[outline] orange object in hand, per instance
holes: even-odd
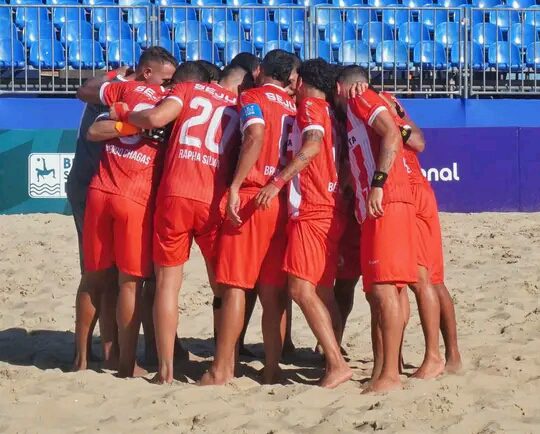
[[[120,122],[119,121],[115,123],[115,129],[119,132],[121,136],[128,136],[138,134],[142,131],[139,128],[128,123]]]

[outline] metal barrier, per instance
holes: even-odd
[[[269,50],[278,47],[294,52],[303,58],[322,57],[331,62],[344,65],[358,63],[368,70],[371,83],[377,87],[404,95],[467,97],[506,95],[537,95],[540,91],[540,34],[540,10],[503,8],[483,9],[467,6],[448,8],[433,6],[410,8],[400,6],[384,7],[357,6],[344,8],[328,5],[318,5],[314,7],[248,5],[244,6],[146,5],[0,5],[0,26],[7,22],[9,29],[0,27],[0,92],[70,93],[97,70],[135,63],[145,46],[160,45],[170,50],[180,61],[204,59],[222,66],[239,52],[246,51],[262,56]]]

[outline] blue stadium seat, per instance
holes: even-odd
[[[86,17],[85,12],[83,8],[62,8],[58,7],[53,9],[53,22],[55,26],[60,27],[62,26],[62,24],[68,21],[76,21],[80,20],[82,21],[86,21]]]
[[[540,6],[535,6],[528,8],[528,9],[524,14],[524,23],[530,25],[531,25],[538,29],[540,28]]]
[[[137,38],[137,42],[142,46],[146,46],[150,45],[149,40],[148,34],[152,28],[144,22],[136,27]],[[171,41],[171,36],[167,24],[161,21],[159,24],[158,32],[157,36],[160,43]]]
[[[164,8],[164,20],[171,28],[176,24],[187,21],[197,20],[197,15],[195,9],[191,8],[169,8]],[[173,5],[180,5],[180,3],[176,3]],[[189,5],[186,3],[182,3],[182,5]]]
[[[469,65],[473,70],[477,71],[481,71],[485,69],[484,51],[481,46],[475,43],[469,43],[467,46],[468,51],[467,54],[467,58]],[[452,45],[451,52],[451,65],[454,67],[464,67],[465,61],[465,44],[462,40],[462,42],[457,42]]]
[[[355,40],[357,37],[357,33],[353,25],[349,23],[337,22],[329,25],[325,27],[325,40],[329,41],[333,49],[337,49],[341,46],[344,41],[351,40]]]
[[[502,72],[518,71],[521,67],[521,59],[518,47],[509,42],[505,41],[492,44],[489,48],[488,53],[488,63],[489,67],[495,68]]]
[[[303,47],[308,37],[306,33],[305,22],[303,21],[296,21],[288,30],[288,39],[292,40],[294,48],[299,49]]]
[[[127,6],[127,7],[139,5],[145,5],[149,6],[151,4],[150,0],[118,0],[118,4],[121,6]]]
[[[17,29],[16,25],[10,20],[6,19],[4,19],[0,17],[0,40],[3,39],[11,39],[18,40],[18,36]],[[11,29],[11,37],[10,34],[10,27]],[[2,10],[1,8],[0,11]]]
[[[208,41],[208,35],[206,30],[204,26],[202,26],[200,22],[192,20],[178,23],[173,29],[173,37],[175,42],[179,44],[181,48],[185,48],[188,41]]]
[[[476,9],[473,5],[468,4],[466,5],[461,5],[460,9],[454,13],[454,22],[462,22],[462,19],[467,18],[469,20],[468,24],[469,28],[470,26],[478,23],[482,23],[487,21],[485,17],[485,11],[480,9]]]
[[[333,62],[333,51],[328,41],[318,41],[317,48],[317,54],[316,52],[317,57],[321,57],[322,58],[328,62]]]
[[[100,45],[97,41],[86,39],[69,42],[67,51],[68,55],[68,62],[71,67],[77,69],[101,69],[105,67],[105,63],[102,49]]]
[[[495,24],[503,30],[508,30],[512,24],[520,22],[519,14],[517,11],[503,10],[499,10],[495,11],[491,11],[489,14],[489,22]],[[502,8],[506,8],[508,6],[499,6]]]
[[[15,22],[18,27],[24,27],[28,22],[33,21],[48,22],[50,21],[47,9],[48,8],[16,7],[16,15]]]
[[[449,48],[452,44],[460,40],[460,23],[452,22],[446,22],[438,25],[435,29],[434,37],[435,41]]]
[[[510,7],[517,9],[524,9],[536,5],[536,1],[534,0],[507,0],[507,5]]]
[[[398,33],[398,40],[408,45],[409,48],[414,48],[418,42],[431,40],[431,36],[429,31],[427,27],[422,24],[418,22],[405,22],[399,26]]]
[[[25,26],[23,30],[22,37],[23,44],[26,41],[27,44],[40,40],[56,40],[56,33],[54,27],[50,21],[29,21]]]
[[[283,4],[288,4],[292,1],[290,0],[262,0],[262,2],[261,3],[266,6],[280,6]]]
[[[127,9],[127,21],[130,25],[135,26],[142,23],[149,24],[150,26],[151,11],[149,8],[141,7],[139,8],[131,8]]]
[[[247,41],[241,41],[235,40],[233,41],[227,41],[224,51],[224,63],[229,64],[232,59],[240,52],[246,52],[253,53],[254,49],[253,45]]]
[[[223,21],[215,24],[212,37],[214,42],[218,48],[224,48],[225,44],[227,40],[245,40],[244,32],[238,22],[232,21]],[[273,24],[277,26],[277,24],[273,23],[268,24]],[[259,23],[255,23],[256,27]]]
[[[93,39],[94,32],[92,26],[88,22],[84,21],[67,21],[62,25],[60,33],[60,39],[63,44],[70,43],[74,41],[82,40],[87,39]]]
[[[278,23],[282,29],[288,29],[293,22],[300,21],[305,21],[305,10],[297,8],[295,9],[285,9],[286,7],[293,6],[298,6],[291,3],[287,4],[283,4],[284,9],[277,9],[273,10],[274,16],[274,21]]]
[[[337,9],[324,9],[316,8],[316,15],[315,22],[319,28],[323,28],[329,24],[338,23],[342,23],[342,14],[341,10]]]
[[[371,9],[363,8],[365,9],[358,9],[350,10],[346,12],[346,21],[349,22],[357,27],[357,29],[361,29],[365,24],[371,21],[376,21],[377,17],[375,11]]]
[[[436,42],[425,41],[417,44],[414,49],[413,56],[413,60],[415,65],[424,69],[430,69],[439,70],[446,69],[448,65],[447,55],[444,46]]]
[[[367,43],[372,49],[377,47],[379,43],[385,40],[393,40],[394,38],[391,27],[387,25],[380,22],[370,22],[362,25],[362,40]]]
[[[372,62],[371,52],[369,46],[365,43],[361,41],[346,41],[340,48],[338,54],[338,61],[345,65],[353,64],[357,64],[364,68],[368,68],[371,66]]]
[[[276,49],[282,49],[289,52],[294,53],[294,50],[292,45],[291,42],[284,40],[269,40],[271,41],[267,41],[264,45],[263,54],[264,55],[270,51]]]
[[[192,0],[191,3],[192,5],[201,7],[206,6],[217,6],[222,5],[222,1],[220,0]]]
[[[75,5],[79,4],[78,0],[47,0],[44,2],[48,5]]]
[[[432,7],[434,1],[430,0],[403,0],[402,4],[406,7],[411,8],[425,7],[424,6]]]
[[[412,20],[409,14],[409,10],[402,5],[394,4],[390,5],[393,9],[382,9],[382,22],[394,28],[398,27],[401,23],[405,23]]]
[[[126,22],[120,21],[110,21],[99,26],[99,35],[98,39],[101,44],[105,45],[106,43],[117,42],[122,39],[127,40],[133,39],[132,32],[130,26]]]
[[[23,68],[25,65],[25,57],[24,50],[22,44],[18,40],[4,39],[0,39],[0,69],[5,69],[13,67],[18,68]]]
[[[438,4],[442,4],[445,8],[458,8],[465,4],[469,4],[467,0],[444,0],[439,2],[438,3]]]
[[[255,6],[260,5],[252,0],[252,3],[245,3],[239,11],[239,20],[242,25],[245,29],[249,31],[252,27],[255,22],[261,21],[265,21],[267,18],[266,9],[258,7],[251,8],[246,6]]]
[[[253,4],[253,0],[226,0],[225,2],[227,6],[232,7],[235,12],[239,11],[240,7]]]
[[[394,3],[395,3],[395,0],[368,0],[367,3],[369,6],[376,7],[384,7],[389,6]]]
[[[30,44],[29,64],[35,68],[50,69],[60,69],[64,68],[66,64],[65,62],[64,49],[60,42],[56,40],[52,41],[47,39],[34,42]]]
[[[493,43],[503,40],[503,35],[501,30],[496,25],[489,23],[480,23],[473,26],[472,33],[472,41],[482,46],[486,49]]]
[[[538,33],[535,27],[530,25],[518,23],[514,23],[509,31],[508,37],[509,41],[519,47],[523,50],[529,45],[539,40]]]
[[[475,7],[486,9],[493,8],[502,4],[504,0],[472,0],[472,5]]]
[[[43,2],[40,0],[14,0],[9,2],[12,5],[41,5]]]
[[[536,42],[531,44],[527,47],[526,54],[526,63],[529,68],[533,68],[536,70],[540,69],[540,42]]]
[[[342,8],[346,8],[353,7],[362,6],[363,2],[360,0],[333,0],[333,4],[338,6]]]
[[[263,49],[265,41],[285,39],[281,36],[281,32],[277,23],[268,21],[264,22],[256,22],[253,27],[252,32],[252,40],[254,40],[255,47],[259,49]]]
[[[120,20],[122,20],[121,9],[117,8],[107,8],[95,7],[91,9],[91,22],[94,26],[94,27],[98,28],[107,21],[108,22],[114,21],[117,22]]]
[[[309,7],[309,6],[326,5],[330,4],[331,2],[331,0],[298,0],[298,5]]]
[[[233,15],[230,9],[205,8],[200,10],[201,21],[209,30],[217,23],[226,21],[231,22],[233,21]]]
[[[82,4],[85,5],[91,6],[100,5],[114,5],[116,4],[114,0],[82,0]]]
[[[9,8],[0,8],[0,21],[11,21],[11,12]],[[2,30],[1,26],[0,28],[0,32]]]
[[[163,40],[158,43],[158,45],[170,52],[179,62],[182,61],[183,57],[181,51],[181,49],[178,44],[171,40]]]
[[[406,44],[398,41],[384,41],[379,43],[376,49],[375,58],[376,64],[384,69],[391,70],[389,69],[405,70],[410,67],[409,60],[409,52]]]
[[[117,68],[123,65],[134,66],[136,65],[141,55],[141,50],[138,44],[129,39],[118,40],[118,38],[108,45],[107,59],[109,64],[112,68]]]
[[[439,5],[430,6],[430,9],[423,9],[418,11],[418,21],[424,24],[428,29],[432,30],[441,23],[450,21],[450,11]]]
[[[216,64],[219,60],[219,53],[217,48],[215,45],[208,41],[193,42],[189,41],[186,46],[186,56],[185,60],[189,61],[200,60],[205,60]]]

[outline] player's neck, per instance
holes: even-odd
[[[310,86],[305,86],[304,93],[304,98],[312,98],[321,99],[326,101],[326,97],[325,93],[320,90]]]
[[[267,85],[271,85],[284,89],[283,83],[270,77],[266,77],[266,75],[262,80],[261,86]]]

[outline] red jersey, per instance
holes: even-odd
[[[411,185],[427,183],[428,182],[422,173],[417,151],[413,150],[412,148],[405,144],[404,147],[404,162],[409,178]],[[397,109],[406,115],[406,113],[403,107],[396,97],[392,94],[387,92],[382,92],[383,96],[384,96],[396,105],[396,109]],[[398,124],[404,120],[399,116],[396,120]]]
[[[98,170],[88,187],[129,198],[138,203],[146,205],[153,194],[159,182],[161,163],[161,152],[158,145],[153,141],[137,135],[110,139],[105,142]],[[126,103],[131,111],[139,111],[153,108],[166,95],[163,87],[156,85],[148,85],[142,82],[131,81],[129,82],[108,82],[103,84],[100,90],[100,99],[104,105],[109,106],[116,102]]]
[[[239,125],[239,116],[236,109],[237,99],[236,95],[217,84],[186,82],[175,86],[166,98],[178,102],[182,107],[181,113],[174,123],[165,159],[165,165],[159,192],[160,196],[177,196],[210,204],[221,198],[230,183],[235,165],[240,142]]]
[[[265,125],[264,134],[264,140],[259,158],[247,176],[242,185],[244,187],[261,187],[267,184],[270,178],[283,167],[286,160],[286,146],[296,113],[296,107],[294,102],[284,89],[276,85],[266,84],[260,87],[243,92],[239,99],[239,106],[242,132],[249,126],[257,123]]]
[[[320,152],[301,173],[297,174],[292,180],[289,186],[289,212],[294,217],[301,217],[304,212],[315,211],[322,213],[328,212],[332,213],[336,207],[341,210],[343,206],[343,201],[338,183],[338,167],[340,155],[339,143],[336,133],[336,121],[329,105],[325,100],[318,98],[306,98],[299,105],[289,142],[290,159],[301,150],[303,134],[310,130],[320,131],[323,135],[323,140]]]
[[[367,218],[367,208],[366,203],[373,175],[376,169],[376,163],[379,157],[381,139],[371,127],[372,123],[381,112],[388,110],[387,105],[373,90],[368,90],[361,95],[349,100],[347,112],[347,126],[350,164],[355,184],[357,208],[357,216],[361,222]],[[402,202],[413,203],[412,193],[404,161],[403,148],[401,145],[399,152],[389,173],[383,189],[384,193],[383,200],[383,205],[392,202]]]

